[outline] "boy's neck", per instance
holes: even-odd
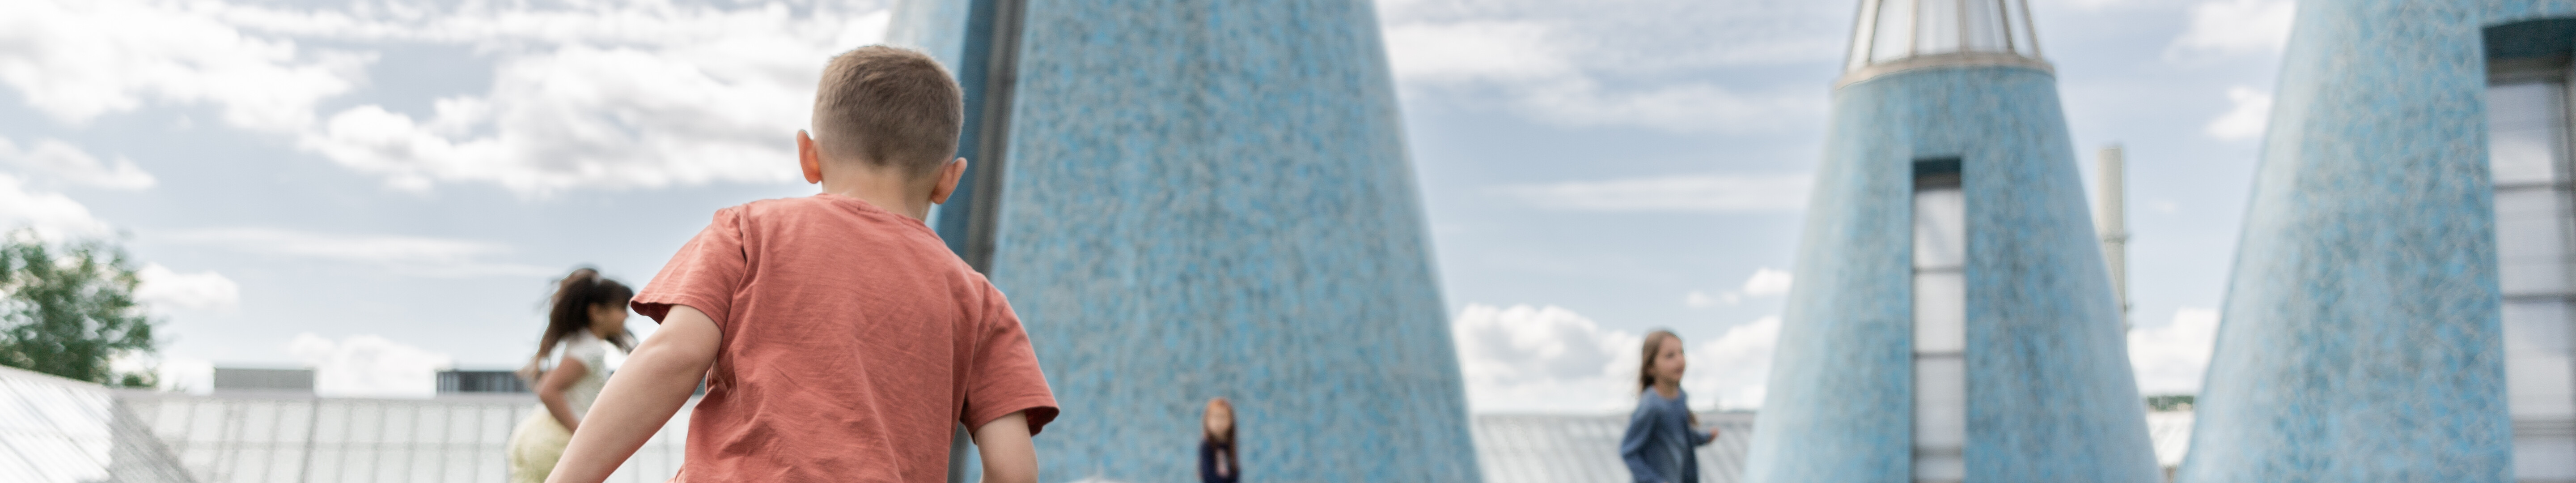
[[[827,174],[821,184],[822,192],[860,200],[887,211],[912,218],[918,221],[925,220],[931,205],[926,188],[916,186],[918,182],[900,174],[881,170],[849,169]]]

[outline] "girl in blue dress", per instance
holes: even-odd
[[[1636,483],[1695,483],[1700,482],[1694,448],[1715,440],[1716,431],[1699,431],[1695,417],[1688,408],[1687,394],[1680,389],[1680,382],[1687,365],[1681,340],[1670,331],[1656,330],[1645,337],[1642,351],[1643,357],[1639,376],[1640,390],[1638,406],[1632,414],[1620,446],[1620,453]]]

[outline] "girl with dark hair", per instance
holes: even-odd
[[[1682,341],[1669,330],[1656,330],[1647,335],[1644,341],[1639,379],[1640,400],[1622,439],[1620,453],[1636,483],[1697,483],[1699,479],[1694,448],[1712,442],[1718,434],[1713,430],[1703,432],[1697,429],[1696,417],[1689,411],[1687,396],[1679,386],[1686,367]]]
[[[610,344],[621,352],[633,349],[632,335],[625,328],[628,301],[635,293],[623,284],[600,276],[594,268],[578,268],[559,281],[548,310],[548,323],[536,355],[519,374],[533,383],[541,405],[514,430],[507,447],[511,482],[542,483],[552,471],[578,423],[596,399],[607,379],[606,357]],[[548,361],[548,356],[559,354],[560,358]]]
[[[1237,447],[1234,412],[1229,400],[1221,397],[1209,400],[1203,414],[1203,440],[1199,454],[1199,470],[1203,483],[1234,483],[1240,480],[1240,469]]]

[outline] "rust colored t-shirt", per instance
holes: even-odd
[[[706,393],[691,416],[684,464],[673,482],[931,482],[944,480],[954,423],[972,427],[1024,410],[1033,435],[1058,412],[1025,332],[1002,294],[955,255],[921,222],[848,197],[822,193],[813,197],[765,200],[719,210],[710,225],[688,242],[632,301],[634,310],[660,322],[673,305],[687,305],[710,316],[723,335]]]

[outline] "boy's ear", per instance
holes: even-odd
[[[798,150],[799,164],[804,178],[809,184],[818,183],[823,180],[820,155],[818,145],[805,130],[799,130],[796,135],[796,142]]]
[[[967,158],[959,157],[945,164],[938,173],[938,181],[933,187],[929,199],[933,204],[944,204],[953,192],[965,171],[968,162]]]

